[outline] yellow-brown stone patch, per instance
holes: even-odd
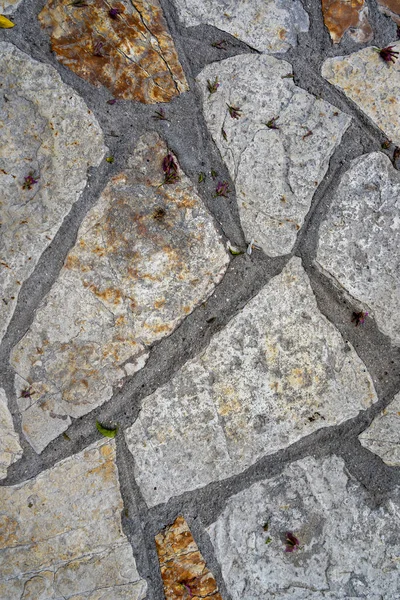
[[[372,29],[366,17],[366,13],[360,12],[364,9],[365,0],[322,0],[322,7],[325,25],[328,29],[331,37],[334,43],[339,43],[343,36],[347,31],[352,30],[352,36],[356,38],[358,42],[365,42],[371,40],[373,36]]]

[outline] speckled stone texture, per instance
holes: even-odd
[[[294,258],[280,275],[271,280],[211,342],[208,348],[198,357],[188,362],[174,378],[145,400],[137,420],[126,432],[127,443],[135,459],[135,476],[148,505],[152,506],[167,501],[170,497],[240,473],[265,455],[270,454],[321,428],[335,425],[353,417],[377,400],[372,381],[351,345],[346,343],[332,324],[320,314],[307,277],[298,258]]]
[[[346,33],[356,42],[363,43],[370,41],[373,37],[373,30],[368,19],[368,8],[364,0],[322,0],[322,7],[324,22],[334,43],[339,43]]]
[[[385,62],[373,48],[369,47],[344,57],[341,56],[327,59],[324,63],[322,69],[322,76],[344,92],[394,143],[400,145],[400,122],[398,118],[400,110],[400,62]],[[393,42],[394,50],[400,51],[400,42]]]
[[[16,486],[0,488],[1,515],[0,520],[0,596],[2,600],[42,600],[67,598],[71,600],[98,600],[107,598],[114,600],[143,600],[146,595],[146,582],[138,575],[130,544],[122,531],[121,522],[122,500],[120,494],[115,461],[115,442],[97,442],[80,453],[61,462],[50,470],[43,472],[35,478]]]
[[[15,432],[11,414],[8,407],[7,398],[4,390],[0,387],[0,479],[4,479],[7,475],[7,468],[13,463],[22,457],[22,449],[19,443],[19,435]]]
[[[165,600],[174,600],[191,598],[197,600],[203,598],[215,600],[222,600],[214,577],[207,567],[187,524],[183,516],[178,516],[174,522],[155,537],[155,541],[160,565],[161,574],[164,585]]]
[[[21,4],[22,0],[0,0],[0,14],[7,15],[15,11],[20,4]]]
[[[390,337],[393,343],[400,346],[400,173],[393,168],[388,157],[381,153],[373,153],[355,159],[343,177],[335,194],[332,205],[326,219],[321,225],[317,255],[317,265],[336,282],[343,286],[352,297],[359,301],[375,320],[381,331]]]
[[[325,459],[305,458],[287,466],[281,474],[269,480],[266,479],[231,497],[219,518],[208,529],[225,582],[233,600],[264,600],[271,597],[277,600],[346,600],[359,598],[395,600],[398,594],[400,541],[399,534],[400,494],[398,489],[393,491],[391,500],[380,504],[357,482],[350,477],[341,458],[335,456]],[[301,547],[291,553],[285,552],[285,535],[288,531],[294,533]]]
[[[173,0],[178,12],[179,17],[185,26],[193,26],[205,23],[212,25],[223,31],[227,32],[261,52],[285,52],[292,46],[296,46],[297,37],[298,33],[308,31],[309,25],[309,17],[299,0],[254,0],[250,3],[245,0],[226,0],[222,3],[218,0],[205,0],[201,2],[194,0]]]
[[[368,428],[358,436],[362,445],[375,454],[377,454],[384,462],[390,466],[400,466],[400,393],[395,396],[393,401],[376,417]]]
[[[4,334],[14,312],[21,285],[33,271],[40,256],[52,240],[72,206],[79,198],[86,185],[88,166],[98,166],[105,153],[102,132],[96,119],[83,100],[71,88],[64,84],[54,68],[34,60],[11,44],[0,41],[0,191],[0,218],[1,228],[0,251],[0,287],[1,291],[0,314],[0,340]],[[31,176],[38,182],[29,186],[25,178]]]
[[[119,0],[110,4],[102,0],[95,0],[77,7],[68,0],[49,0],[39,16],[40,23],[51,32],[51,45],[59,61],[80,76],[96,86],[104,85],[117,98],[134,100],[145,103],[167,102],[189,88],[172,39],[168,31],[161,7],[158,0],[136,0],[132,3],[124,0]],[[111,8],[119,12],[110,14]]]
[[[37,311],[35,319],[26,334],[13,350],[11,361],[17,373],[16,390],[30,382],[33,393],[32,397],[19,399],[23,430],[29,441],[38,453],[53,439],[69,426],[70,418],[84,415],[110,398],[113,387],[144,365],[147,346],[172,332],[192,309],[209,296],[223,276],[229,262],[228,256],[212,219],[189,180],[177,165],[179,182],[164,185],[163,160],[167,154],[167,147],[154,132],[141,137],[127,170],[118,174],[109,182],[96,205],[88,213],[81,225],[76,243],[68,255],[57,281]]]
[[[384,14],[390,17],[400,26],[400,0],[376,0],[378,5],[379,10]]]
[[[325,101],[319,100],[295,85],[291,76],[293,67],[285,61],[268,56],[240,55],[220,62],[207,65],[197,78],[203,99],[203,110],[207,125],[235,184],[241,221],[247,241],[253,239],[271,256],[283,255],[290,252],[309,209],[316,189],[327,171],[329,160],[350,123],[350,118]],[[214,82],[218,77],[219,86],[216,93],[210,94],[207,87],[207,81]],[[239,118],[231,118],[227,104],[241,110]],[[275,129],[266,125],[276,118]]]

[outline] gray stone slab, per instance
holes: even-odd
[[[235,184],[241,222],[247,241],[253,239],[271,256],[283,255],[290,252],[310,207],[314,193],[327,171],[330,158],[350,123],[349,117],[325,101],[319,100],[295,85],[291,77],[292,69],[290,63],[268,56],[249,55],[245,54],[207,65],[197,78],[203,98],[203,110],[207,125]],[[219,87],[215,93],[210,94],[207,88],[207,81],[214,82],[218,77]],[[231,118],[227,104],[241,109],[240,118]],[[275,129],[266,126],[275,119]]]
[[[307,277],[298,258],[293,258],[279,276],[271,280],[211,342],[208,348],[196,358],[188,362],[174,378],[146,399],[136,422],[126,432],[127,443],[135,459],[135,476],[148,505],[152,506],[166,501],[171,497],[242,472],[262,457],[283,448],[321,428],[336,425],[353,417],[377,400],[372,381],[364,365],[350,344],[344,342],[338,331],[319,311]]]
[[[176,164],[178,181],[172,184],[164,184],[163,160],[167,154],[167,147],[154,132],[141,137],[127,169],[113,177],[103,192],[98,202],[89,212],[81,224],[75,245],[69,253],[57,280],[37,311],[31,327],[12,352],[11,362],[17,373],[16,381],[17,397],[22,386],[29,384],[33,393],[30,398],[19,398],[23,431],[36,451],[40,452],[53,439],[68,427],[71,418],[84,415],[110,398],[114,386],[120,385],[125,377],[143,367],[147,358],[147,346],[172,332],[189,313],[209,296],[222,278],[229,263],[229,257],[212,219],[190,181]]]
[[[369,47],[344,57],[342,56],[327,59],[324,63],[322,69],[323,77],[343,91],[394,143],[400,145],[400,123],[398,117],[400,110],[400,61],[385,62],[373,48]],[[395,51],[400,51],[400,42],[392,42]]]
[[[250,3],[245,0],[205,0],[201,3],[194,0],[173,0],[178,12],[179,17],[185,26],[193,26],[205,23],[212,25],[223,31],[227,32],[261,52],[285,52],[292,46],[296,46],[298,33],[308,31],[309,25],[309,17],[299,0],[254,0]]]
[[[87,183],[87,170],[89,166],[97,166],[103,158],[105,151],[102,132],[96,119],[85,103],[72,88],[64,84],[54,68],[34,60],[11,44],[0,41],[0,69],[1,75],[0,112],[0,177],[1,219],[0,266],[0,339],[4,334],[15,309],[21,285],[31,274],[40,256],[52,240],[72,206],[79,198]],[[25,178],[30,176],[38,182],[29,185]]]
[[[220,517],[208,530],[228,590],[233,600],[273,598],[279,600],[349,600],[359,598],[394,600],[398,599],[400,539],[399,534],[400,495],[398,489],[393,492],[391,499],[377,506],[362,485],[351,479],[341,458],[333,457],[318,460],[309,457],[291,464],[279,476],[258,483],[230,498]],[[297,537],[300,547],[292,552],[285,552],[285,534],[289,531]]]
[[[0,560],[0,597],[4,600],[15,600],[19,598],[26,600],[97,600],[108,598],[115,600],[142,600],[146,594],[146,582],[139,576],[130,544],[122,531],[121,522],[122,503],[115,460],[115,443],[102,441],[88,447],[81,453],[62,461],[51,469],[20,485],[0,488],[1,517]]]
[[[393,401],[375,418],[367,429],[359,435],[359,439],[362,445],[375,454],[381,457],[384,462],[390,466],[400,466],[400,393],[395,396]]]
[[[390,337],[394,344],[400,344],[400,174],[393,167],[388,157],[381,153],[372,153],[355,159],[343,177],[335,194],[328,216],[321,226],[317,254],[317,265],[358,300],[375,320],[381,331]]]
[[[22,449],[19,443],[19,436],[15,431],[11,414],[8,408],[7,398],[4,389],[0,387],[0,479],[4,479],[7,475],[7,468],[13,463],[22,457]]]

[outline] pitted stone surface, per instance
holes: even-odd
[[[201,2],[194,0],[173,0],[178,10],[179,17],[185,26],[194,26],[205,23],[212,25],[240,39],[261,52],[285,52],[292,46],[296,46],[298,33],[308,31],[309,25],[309,18],[300,1],[296,0],[254,0],[250,3],[245,0],[226,0],[222,3],[218,0],[205,0]]]
[[[0,0],[0,14],[7,15],[15,11],[20,4],[21,4],[22,0]]]
[[[21,285],[31,274],[40,256],[52,240],[71,207],[79,198],[86,185],[88,166],[98,166],[105,152],[102,133],[97,121],[82,99],[68,86],[64,84],[54,68],[34,60],[11,44],[0,42],[0,216],[1,230],[0,253],[0,284],[2,300],[0,304],[0,339],[4,334],[14,312]],[[24,189],[25,179],[32,173],[38,182]]]
[[[84,415],[110,398],[113,386],[144,365],[146,346],[171,333],[192,309],[210,295],[226,270],[229,259],[210,215],[197,195],[189,179],[178,169],[180,180],[174,184],[164,185],[163,160],[167,153],[167,147],[154,132],[141,138],[127,170],[117,175],[109,182],[96,205],[88,213],[80,227],[76,244],[68,255],[57,281],[37,311],[32,326],[14,349],[11,361],[17,373],[16,384],[17,391],[29,381],[33,394],[28,398],[20,398],[23,432],[38,453],[53,439],[68,427],[71,418]]]
[[[317,255],[317,264],[356,299],[363,304],[365,308],[375,319],[380,330],[391,338],[396,345],[400,343],[400,173],[393,168],[388,157],[381,153],[373,153],[354,160],[340,182],[327,218],[321,225]]]
[[[52,48],[60,62],[80,76],[96,86],[104,85],[117,98],[135,100],[145,103],[167,102],[189,88],[172,39],[168,31],[161,7],[158,0],[136,0],[132,2],[120,0],[111,4],[103,0],[94,0],[79,6],[68,0],[49,0],[39,16],[42,25],[50,29]],[[119,12],[110,17],[111,8]]]
[[[222,514],[208,530],[225,582],[233,600],[247,598],[263,600],[270,597],[279,600],[347,600],[357,598],[395,600],[398,595],[400,542],[399,533],[400,495],[398,489],[394,491],[391,499],[377,506],[364,487],[349,477],[342,459],[335,456],[319,460],[309,457],[291,464],[277,477],[257,483],[246,490],[230,498]],[[290,553],[285,553],[285,535],[287,531],[293,532],[300,542],[300,548]],[[262,527],[268,523],[268,532]]]
[[[368,19],[368,9],[365,4],[365,0],[322,0],[322,7],[324,22],[334,43],[339,43],[346,32],[355,41],[359,43],[364,43],[370,41],[373,37],[373,31]]]
[[[20,485],[0,488],[1,507],[0,526],[0,597],[4,600],[33,600],[44,599],[97,600],[108,598],[115,600],[142,600],[146,594],[146,582],[139,577],[130,544],[122,531],[121,522],[122,500],[120,495],[115,458],[115,442],[99,442],[89,447],[82,452],[59,463],[51,469]]]
[[[293,258],[280,275],[271,280],[220,333],[213,338],[209,346],[199,357],[188,362],[174,378],[145,400],[137,421],[126,432],[127,443],[135,459],[135,475],[147,504],[153,506],[181,493],[242,472],[264,455],[271,454],[320,428],[335,425],[353,417],[377,400],[374,387],[364,365],[350,345],[345,343],[336,329],[319,311],[307,277],[298,258]]]
[[[228,168],[235,185],[242,226],[247,240],[253,239],[271,256],[283,255],[290,252],[296,240],[297,234],[310,207],[314,193],[327,171],[330,158],[350,123],[350,118],[325,101],[319,100],[295,85],[291,77],[292,68],[287,62],[271,57],[245,54],[207,65],[197,78],[203,97],[203,108],[206,122]],[[213,82],[217,76],[220,85],[216,93],[208,94],[207,80]],[[241,116],[236,119],[230,116],[227,104],[241,109]],[[265,124],[276,118],[277,129],[271,129]]]
[[[322,69],[323,77],[343,91],[394,143],[400,145],[400,122],[398,118],[400,110],[400,63],[398,59],[394,64],[385,62],[373,48],[369,47],[344,57],[329,58],[324,63]],[[391,44],[395,50],[400,51],[400,42]]]
[[[4,390],[0,387],[0,479],[4,479],[7,475],[7,468],[13,463],[22,457],[22,449],[19,443],[19,437],[14,428],[11,414],[8,408],[7,398]]]
[[[199,600],[203,598],[212,598],[212,600],[222,600],[214,577],[207,567],[188,526],[187,522],[181,515],[173,523],[155,537],[157,552],[160,564],[160,570],[164,585],[164,591],[166,600],[186,599],[190,597],[194,600]]]
[[[400,26],[400,0],[377,0],[379,10],[384,14],[390,17]]]
[[[395,396],[393,401],[376,417],[368,428],[358,436],[362,445],[372,452],[381,457],[384,462],[390,466],[400,466],[400,393]]]

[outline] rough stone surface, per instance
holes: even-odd
[[[350,122],[350,118],[325,101],[319,100],[295,85],[290,75],[293,69],[289,63],[269,56],[241,55],[205,67],[197,79],[203,95],[203,109],[207,124],[235,183],[241,221],[248,242],[253,238],[272,257],[290,252],[309,208],[315,191],[327,171],[329,160]],[[213,82],[217,76],[220,85],[216,93],[208,94],[207,81]],[[230,117],[227,104],[241,109],[241,116],[237,119]],[[276,118],[277,129],[271,129],[265,124]]]
[[[380,415],[375,418],[370,426],[364,432],[359,435],[359,439],[362,445],[372,452],[380,456],[385,463],[391,466],[400,466],[400,392],[389,405],[384,409]]]
[[[103,85],[117,98],[135,100],[146,103],[166,102],[188,89],[187,83],[172,39],[166,28],[166,23],[158,0],[136,0],[132,3],[125,0],[119,0],[110,4],[102,0],[95,0],[82,6],[76,6],[68,0],[50,0],[38,17],[43,25],[51,30],[51,45],[59,61],[80,76],[96,86]],[[111,7],[120,12],[112,18],[109,13]]]
[[[214,577],[207,567],[187,524],[183,517],[179,516],[172,524],[154,538],[160,563],[160,568],[163,581],[166,600],[186,599],[190,597],[196,600],[203,598],[211,598],[215,600],[222,600]]]
[[[29,382],[34,395],[19,400],[22,416],[23,432],[38,453],[53,439],[68,427],[71,418],[84,415],[107,400],[112,395],[112,386],[144,365],[146,346],[171,333],[193,308],[208,297],[225,272],[229,259],[210,215],[197,195],[189,179],[179,170],[180,181],[164,186],[163,160],[167,153],[167,147],[154,132],[141,138],[127,170],[117,175],[109,182],[96,205],[86,216],[80,227],[76,244],[68,255],[59,277],[39,308],[32,326],[13,351],[11,362],[17,373],[16,384],[17,391]]]
[[[368,9],[365,4],[365,0],[322,0],[322,7],[324,22],[334,43],[339,43],[346,31],[350,37],[359,43],[364,43],[370,41],[373,37],[373,31],[368,19]]]
[[[373,48],[369,47],[345,57],[330,58],[325,61],[322,68],[323,77],[340,89],[359,106],[362,111],[396,144],[400,145],[400,122],[398,118],[400,110],[400,61],[386,63]],[[395,50],[400,51],[400,41],[392,44]]]
[[[381,153],[373,153],[355,159],[343,177],[337,190],[327,219],[321,224],[317,254],[317,264],[340,284],[357,300],[362,303],[367,311],[374,317],[379,328],[396,344],[400,343],[400,174],[392,166],[388,157]]]
[[[102,133],[97,121],[82,99],[69,87],[64,84],[54,68],[34,60],[11,44],[0,42],[0,220],[1,230],[0,253],[0,286],[2,297],[0,304],[0,339],[4,334],[14,311],[21,286],[32,272],[40,256],[51,241],[74,202],[78,199],[86,184],[88,166],[98,166],[105,152]],[[36,176],[37,183],[23,190],[25,179],[31,172]]]
[[[393,499],[379,506],[369,496],[364,487],[350,478],[341,459],[336,456],[321,460],[308,457],[285,468],[284,472],[271,480],[265,480],[230,498],[224,511],[208,531],[221,567],[224,580],[233,600],[249,599],[306,600],[367,598],[371,600],[395,600],[398,596],[400,542],[399,533],[399,490],[393,493]],[[300,542],[300,548],[291,553],[285,553],[285,535],[287,531],[293,532]],[[268,532],[262,527],[268,522]]]
[[[400,26],[400,0],[377,0],[378,6],[380,11],[384,14],[390,17]]]
[[[7,15],[15,11],[20,4],[21,4],[22,0],[0,0],[0,14]]]
[[[8,408],[7,398],[4,390],[0,387],[0,479],[4,479],[7,475],[7,467],[18,460],[22,455],[22,449],[19,443],[19,438],[14,429],[12,417]]]
[[[68,599],[73,600],[98,600],[108,598],[115,600],[142,600],[146,594],[146,584],[138,574],[130,545],[121,529],[121,513],[123,506],[118,484],[114,442],[99,442],[89,447],[79,454],[65,460],[31,480],[17,486],[0,488],[1,507],[0,526],[0,597],[4,600],[15,600],[19,598],[26,600]]]
[[[307,277],[301,266],[300,259],[294,258],[279,276],[275,277],[211,342],[209,346],[199,357],[188,362],[172,380],[146,399],[136,422],[126,432],[126,438],[136,464],[135,474],[147,504],[152,505],[166,501],[170,497],[241,472],[264,455],[271,454],[320,428],[335,425],[355,416],[377,399],[373,384],[363,364],[351,346],[345,343],[333,325],[320,314]]]
[[[178,10],[179,17],[186,26],[192,26],[207,23],[227,32],[261,52],[285,52],[292,46],[296,45],[298,33],[308,31],[309,25],[309,18],[299,0],[254,0],[250,3],[245,0],[226,0],[222,3],[218,0],[205,0],[201,2],[194,0],[173,0]]]

